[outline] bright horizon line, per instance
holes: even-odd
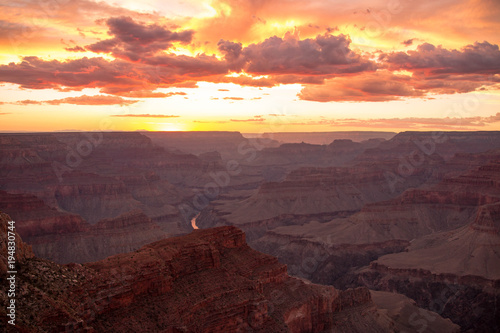
[[[345,130],[323,131],[277,131],[255,132],[249,132],[221,130],[187,130],[165,131],[135,130],[128,131],[124,130],[65,130],[43,131],[18,131],[0,130],[0,134],[27,134],[50,133],[86,133],[91,132],[114,133],[142,133],[140,132],[156,133],[212,133],[216,132],[221,133],[237,133],[249,135],[255,135],[271,133],[315,133],[319,134],[323,133],[327,134],[328,133],[394,133],[396,134],[410,132],[426,133],[433,132],[445,132],[449,133],[454,132],[500,132],[500,130],[486,130],[465,129],[461,130],[413,130],[391,131],[380,131],[358,130]]]

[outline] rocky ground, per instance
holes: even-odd
[[[29,247],[18,238],[17,254],[16,328],[7,323],[6,307],[9,299],[3,288],[0,294],[2,306],[0,312],[1,324],[7,331],[30,332],[78,331],[93,332],[367,332],[385,332],[412,324],[409,313],[423,311],[406,300],[400,310],[382,305],[380,294],[375,298],[382,306],[377,308],[368,289],[358,288],[341,291],[331,287],[312,284],[289,276],[284,265],[278,263],[277,259],[253,250],[246,244],[244,232],[234,227],[220,227],[215,229],[197,230],[186,236],[170,238],[147,245],[137,251],[113,256],[94,263],[61,265],[47,260],[34,257]],[[445,332],[457,332],[457,326],[435,314],[422,313],[433,318]],[[0,215],[2,254],[6,252],[8,215]],[[0,283],[6,283],[6,269],[2,267]],[[5,265],[6,257],[2,255],[1,262]]]

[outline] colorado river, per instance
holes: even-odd
[[[199,216],[200,214],[199,212],[196,216],[191,219],[191,222],[193,229],[199,229],[196,224],[196,220]]]

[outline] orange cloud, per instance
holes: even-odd
[[[368,24],[387,6],[386,2],[377,0],[368,11],[360,5],[346,3],[346,7],[334,8],[320,1],[276,0],[265,2],[226,0],[213,1],[211,5],[217,13],[214,17],[202,19],[185,19],[186,28],[160,17],[158,13],[144,14],[88,0],[74,0],[81,6],[80,10],[100,18],[89,23],[87,19],[75,18],[83,27],[75,29],[85,36],[89,30],[98,35],[101,31],[94,31],[95,25],[100,29],[107,29],[108,38],[85,44],[88,52],[105,53],[106,57],[87,57],[65,60],[47,60],[40,57],[26,56],[19,62],[0,66],[0,81],[16,84],[25,89],[57,89],[61,91],[79,91],[85,88],[98,88],[100,92],[118,97],[141,98],[162,98],[186,94],[157,92],[157,88],[184,87],[197,87],[196,82],[232,83],[244,86],[271,87],[283,84],[302,84],[303,88],[299,95],[300,99],[319,102],[342,101],[387,101],[405,98],[426,97],[432,94],[447,94],[462,93],[483,89],[497,89],[500,81],[495,74],[500,73],[500,52],[497,44],[486,42],[477,42],[457,50],[425,43],[416,49],[403,52],[389,52],[367,53],[353,47],[351,37],[346,34],[334,35],[330,32],[343,29],[330,27],[331,19],[345,15],[361,31],[369,30]],[[235,24],[233,31],[221,34],[216,42],[215,54],[176,52],[179,45],[194,50],[201,45],[210,25],[221,29],[231,22]],[[57,5],[64,13],[56,11],[48,19],[55,24],[67,24],[71,15],[78,15],[79,5],[64,2]],[[0,14],[0,29],[13,33],[25,29],[25,24],[2,20],[2,16],[11,19],[20,13],[18,7],[7,5],[6,13]],[[281,36],[267,35],[271,30],[243,27],[245,21],[255,27],[279,26],[282,20],[296,17],[299,28],[292,30],[292,26]],[[387,18],[396,26],[404,23],[403,18],[413,6],[417,9],[415,15],[422,16],[426,10],[422,4],[404,4],[400,15],[391,14]],[[71,37],[59,38],[69,52],[85,51]],[[95,98],[90,103],[106,103],[126,105],[138,102],[131,100],[99,101]],[[397,45],[411,46],[419,37],[398,39]],[[62,99],[40,103],[84,103],[84,100]],[[32,12],[37,3],[33,0],[26,0],[23,4],[28,12]],[[487,14],[481,1],[470,0],[480,7],[481,17]],[[305,38],[300,38],[301,27],[310,32]],[[409,71],[413,76],[396,74],[402,70]],[[19,104],[36,104],[36,101],[25,100]],[[226,97],[225,100],[243,100],[238,97]],[[434,9],[442,7],[433,3],[427,6]],[[500,5],[492,7],[495,14]],[[72,47],[63,40],[70,40]],[[257,31],[259,39],[253,36]]]
[[[364,101],[377,102],[395,100],[405,97],[420,97],[424,95],[424,91],[416,89],[412,86],[412,82],[411,78],[405,75],[397,75],[386,71],[356,76],[335,78],[326,81],[325,85],[312,85],[304,87],[298,95],[299,99],[320,102],[329,102],[334,101],[338,102],[347,101]]]
[[[306,85],[297,96],[303,100],[322,102],[380,102],[419,97],[429,97],[436,94],[449,94],[473,92],[477,90],[494,89],[500,88],[500,78],[491,75],[475,74],[462,74],[430,75],[415,73],[411,76],[391,73],[393,72],[387,70],[383,70],[373,73],[364,73],[360,75],[347,77],[339,77],[326,80],[324,85]]]
[[[328,34],[315,36],[317,37],[300,40],[293,37],[281,38],[275,36],[267,39],[261,43],[249,45],[241,51],[243,57],[246,63],[245,69],[246,73],[265,74],[324,75],[355,73],[376,70],[376,64],[364,58],[351,50],[349,46],[351,42],[348,36],[342,35],[335,36]]]
[[[99,95],[91,96],[84,95],[77,97],[69,97],[61,99],[54,100],[48,101],[44,101],[44,103],[55,105],[64,104],[87,105],[119,105],[121,106],[126,105],[130,105],[139,102],[138,100],[129,100],[116,96]]]
[[[83,95],[78,97],[68,97],[61,99],[41,101],[25,100],[16,102],[15,104],[23,105],[38,104],[43,104],[58,105],[63,104],[86,105],[119,105],[121,106],[126,105],[130,105],[139,102],[139,100],[127,100],[117,96],[97,95],[93,96]]]
[[[137,90],[139,91],[122,92],[118,92],[115,94],[123,97],[140,98],[166,98],[178,95],[183,96],[187,95],[187,93],[183,92],[170,92],[166,93],[160,92],[156,92],[149,90]]]
[[[500,2],[493,0],[466,0],[423,2],[413,1],[361,0],[355,1],[339,0],[334,3],[322,0],[271,0],[265,1],[243,0],[213,0],[210,5],[217,12],[215,16],[193,22],[198,30],[197,35],[202,42],[209,41],[212,46],[220,39],[238,41],[246,45],[261,41],[263,35],[270,37],[274,35],[281,36],[295,28],[305,37],[310,37],[322,32],[331,32],[337,30],[341,32],[354,31],[366,41],[384,42],[387,49],[400,46],[402,41],[422,36],[432,37],[431,43],[441,40],[448,42],[484,40],[491,40],[498,44],[498,31],[500,31]]]
[[[240,101],[245,99],[241,97],[225,97],[222,99],[227,100],[231,100]]]
[[[476,42],[472,45],[468,45],[459,50],[449,50],[442,47],[426,43],[419,45],[415,51],[384,53],[378,57],[390,70],[400,70],[402,69],[415,72],[420,71],[427,75],[456,74],[495,74],[500,72],[500,51],[498,45],[494,45],[486,42]]]
[[[96,43],[86,46],[86,49],[96,53],[111,53],[115,57],[133,61],[137,61],[153,55],[158,52],[166,50],[172,47],[174,42],[178,42],[186,44],[192,41],[194,31],[190,30],[175,32],[157,24],[145,25],[137,23],[130,17],[114,17],[106,20],[106,24],[109,28],[108,32],[113,38],[100,41]]]
[[[156,13],[141,13],[124,8],[101,1],[84,0],[56,1],[25,0],[13,2],[2,2],[2,10],[0,14],[0,41],[6,49],[11,49],[13,54],[23,54],[19,52],[37,48],[55,51],[62,51],[59,43],[60,37],[71,38],[80,42],[88,42],[86,33],[92,34],[90,40],[104,32],[97,22],[104,17],[130,16],[136,19],[156,22],[165,20]]]
[[[43,104],[43,101],[27,100],[21,100],[23,101],[19,101],[15,102],[15,104],[22,105],[38,105]]]
[[[71,47],[65,48],[66,51],[73,52],[85,52],[87,51],[83,48],[79,46],[73,46],[75,47]]]

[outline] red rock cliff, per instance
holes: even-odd
[[[135,252],[113,256],[98,262],[82,265],[74,264],[63,266],[35,258],[24,262],[19,274],[20,306],[33,310],[23,312],[18,319],[20,327],[32,332],[75,331],[100,332],[283,332],[362,332],[358,327],[371,327],[373,332],[385,332],[376,320],[374,306],[367,290],[363,288],[345,291],[339,291],[332,287],[309,284],[287,275],[286,266],[279,264],[276,258],[252,250],[246,243],[244,232],[234,227],[222,227],[206,230],[197,230],[188,235],[164,240],[147,245]],[[355,322],[350,323],[348,318],[359,317]]]

